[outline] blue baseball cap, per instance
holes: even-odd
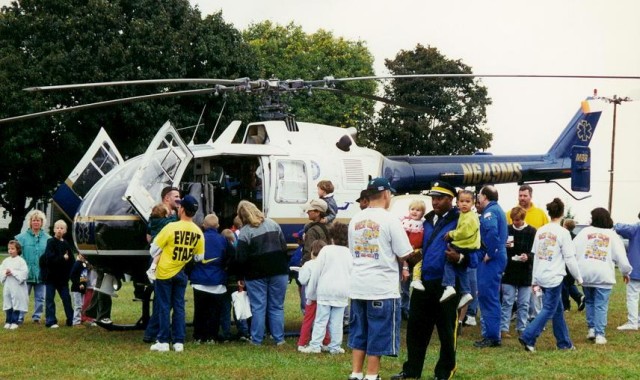
[[[195,197],[194,197],[190,195],[185,195],[183,198],[175,202],[178,204],[187,211],[192,212],[197,212],[199,206],[198,202]]]
[[[395,189],[392,188],[388,179],[381,177],[370,180],[366,189],[369,194],[375,194],[389,189],[392,193],[395,193]]]

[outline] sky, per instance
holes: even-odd
[[[374,69],[377,75],[388,74],[384,65],[384,59],[393,59],[400,50],[413,50],[417,44],[435,46],[450,59],[460,59],[478,74],[546,74],[628,76],[640,76],[640,51],[637,47],[640,31],[637,16],[640,12],[640,2],[629,0],[610,2],[589,0],[537,1],[439,1],[417,0],[390,1],[382,0],[288,0],[266,1],[227,0],[205,1],[190,0],[205,14],[221,11],[225,21],[242,30],[251,24],[267,20],[283,25],[293,22],[309,33],[322,29],[330,31],[337,37],[364,41],[375,58]],[[637,223],[640,201],[634,195],[640,183],[640,150],[637,143],[640,137],[640,80],[544,79],[482,79],[494,103],[488,108],[486,128],[495,135],[489,152],[496,154],[527,154],[546,153],[575,112],[584,98],[593,94],[594,88],[603,97],[628,96],[639,101],[622,103],[617,110],[614,185],[612,215],[616,222]],[[563,200],[580,223],[588,223],[591,210],[596,207],[608,207],[612,131],[613,105],[598,101],[595,105],[603,111],[592,142],[592,184],[590,193],[575,193],[576,197],[592,196],[579,202],[574,200],[554,184],[534,185],[533,202],[542,208],[556,196]],[[517,204],[517,185],[499,185],[500,203],[506,210]],[[570,180],[563,180],[564,187],[570,188]]]
[[[640,76],[640,51],[637,47],[640,31],[637,16],[640,12],[640,2],[633,0],[604,1],[598,0],[481,1],[467,0],[436,1],[426,0],[275,0],[190,0],[204,15],[221,11],[225,21],[242,30],[251,24],[267,20],[283,25],[293,22],[309,33],[322,29],[330,31],[337,37],[364,41],[375,58],[374,69],[377,75],[388,74],[384,65],[384,59],[393,59],[400,50],[413,50],[417,44],[436,47],[450,59],[459,59],[471,67],[476,74],[524,74],[617,75]],[[580,101],[597,89],[600,97],[627,96],[639,100],[620,104],[617,114],[613,204],[612,216],[616,222],[637,223],[640,201],[633,195],[640,184],[640,150],[637,143],[640,137],[640,80],[530,79],[486,79],[482,80],[493,102],[488,109],[486,127],[494,136],[490,152],[494,154],[530,154],[545,153],[579,107]],[[589,211],[595,207],[608,207],[613,108],[611,104],[597,102],[603,112],[592,142],[592,184],[590,193],[574,193],[578,197],[590,195],[588,199],[579,202],[572,199],[554,184],[534,185],[533,202],[542,208],[555,197],[561,197],[580,223],[589,223]],[[500,203],[506,210],[517,204],[517,185],[499,185]],[[563,180],[564,187],[570,188],[569,180]],[[0,0],[0,5],[7,5],[9,0]]]

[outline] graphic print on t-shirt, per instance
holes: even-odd
[[[536,259],[548,261],[552,261],[555,250],[554,248],[557,244],[558,239],[556,235],[550,232],[545,232],[538,235],[538,238],[540,241],[536,255]]]
[[[380,225],[372,220],[366,219],[355,224],[354,243],[354,254],[356,258],[370,258],[378,260],[379,256],[379,249],[378,240],[380,233]]]

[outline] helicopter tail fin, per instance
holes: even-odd
[[[572,151],[574,147],[588,147],[598,122],[601,115],[601,111],[592,111],[589,102],[592,98],[590,97],[581,102],[581,106],[559,137],[554,143],[546,155],[559,159],[571,157]]]

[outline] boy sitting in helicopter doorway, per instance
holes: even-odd
[[[321,221],[322,223],[329,224],[333,222],[337,215],[338,208],[335,200],[333,196],[333,193],[335,190],[333,183],[329,180],[320,180],[317,185],[317,190],[319,198],[325,201],[327,204],[326,216],[323,217]]]

